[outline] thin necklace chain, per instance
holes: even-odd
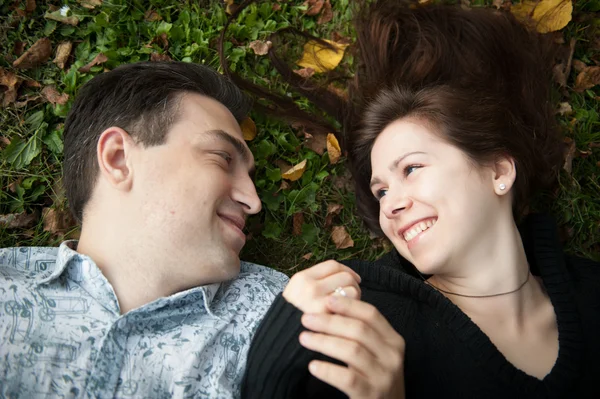
[[[531,272],[528,272],[526,280],[517,288],[514,290],[507,292],[495,294],[487,295],[470,295],[460,294],[444,290],[435,286],[424,279],[420,272],[419,275],[423,280],[427,284],[437,290],[444,293],[457,296],[471,298],[487,298],[501,296],[511,294],[521,290],[525,286],[529,280]]]

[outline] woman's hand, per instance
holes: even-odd
[[[304,313],[323,313],[328,312],[326,304],[327,298],[336,292],[336,288],[342,288],[345,296],[349,298],[360,299],[360,291],[359,284],[361,280],[359,275],[350,268],[332,260],[329,260],[297,273],[292,276],[288,284],[282,294],[286,301],[293,305]]]
[[[403,399],[405,394],[404,389],[404,367],[405,341],[391,326],[376,308],[369,304],[357,300],[337,296],[328,298],[326,305],[331,314],[305,314],[302,318],[302,325],[314,332],[303,332],[300,336],[300,342],[306,348],[323,354],[346,363],[347,367],[321,361],[313,360],[309,365],[309,371],[316,377],[340,390],[351,398]]]

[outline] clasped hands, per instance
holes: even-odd
[[[291,304],[303,312],[302,325],[309,330],[300,333],[300,342],[302,346],[343,362],[348,367],[317,360],[310,361],[309,372],[319,379],[337,388],[351,398],[404,399],[404,367],[405,341],[393,328],[374,306],[361,301],[360,276],[348,267],[332,260],[321,263],[294,275],[281,295]]]

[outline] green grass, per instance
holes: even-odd
[[[78,87],[106,68],[111,69],[120,64],[149,59],[152,52],[169,55],[174,60],[203,63],[218,68],[217,38],[228,17],[220,1],[104,0],[102,6],[92,10],[84,8],[76,1],[37,2],[37,9],[30,15],[19,18],[13,7],[14,1],[0,0],[0,67],[37,82],[42,86],[55,85],[59,92],[70,95],[68,104],[55,106],[46,102],[31,102],[19,108],[12,104],[0,110],[0,215],[37,212],[49,207],[64,211],[67,205],[60,186],[62,151],[62,124]],[[325,259],[376,258],[390,247],[382,240],[372,240],[355,214],[353,196],[343,162],[331,166],[327,153],[321,156],[304,147],[297,131],[284,124],[253,113],[260,134],[249,144],[257,161],[256,183],[265,211],[249,220],[251,236],[241,258],[280,268],[290,273]],[[564,232],[567,250],[576,254],[600,259],[600,148],[594,145],[600,143],[599,97],[600,87],[576,94],[569,87],[559,100],[571,103],[574,113],[560,118],[565,134],[574,140],[578,150],[590,152],[573,159],[572,174],[562,173],[560,191],[537,201],[537,208],[549,203]],[[300,0],[278,3],[274,1],[260,1],[244,10],[228,31],[226,51],[231,68],[241,75],[256,82],[287,93],[287,88],[272,68],[267,57],[256,56],[247,45],[253,40],[264,40],[277,29],[292,26],[324,38],[330,38],[333,32],[351,38],[349,0],[331,0],[335,16],[330,23],[318,25],[318,16],[308,17]],[[599,49],[594,47],[593,40],[600,30],[600,0],[577,2],[573,21],[563,31],[565,40],[576,39],[575,57],[589,65],[600,62]],[[13,52],[16,42],[24,42],[26,49],[42,36],[50,38],[54,50],[61,41],[72,41],[74,48],[66,68],[62,70],[50,60],[35,69],[15,70],[11,65],[16,57]],[[46,232],[41,217],[38,223],[24,228],[0,229],[0,247],[19,245],[56,245],[66,236],[76,236],[78,229],[66,228],[57,233]],[[295,164],[305,159],[309,160],[307,170],[302,178],[283,189],[279,161]],[[76,27],[45,19],[44,15],[52,4],[59,7],[66,4],[81,21]],[[355,243],[351,248],[337,250],[330,237],[332,226],[345,226]],[[93,59],[101,51],[110,59],[102,66],[94,66],[89,74],[77,70]],[[39,94],[41,88],[22,86],[17,101]],[[327,207],[331,204],[343,205],[342,211],[327,223]],[[294,214],[303,214],[304,222],[297,235],[293,234]],[[340,66],[340,71],[351,73],[353,57],[347,56]],[[151,9],[160,15],[161,21],[147,21],[144,14]],[[304,109],[313,110],[306,100],[291,95]],[[167,48],[154,39],[164,33],[169,41]],[[492,1],[472,1],[472,6],[488,6]],[[289,42],[289,49],[298,51],[303,43]],[[576,74],[573,70],[568,80],[570,87],[574,84]],[[281,11],[273,11],[273,4],[281,5]],[[18,4],[24,10],[25,0]],[[310,260],[302,258],[311,252]]]

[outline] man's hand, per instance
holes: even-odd
[[[314,332],[303,332],[300,336],[300,342],[305,347],[346,363],[348,367],[337,365],[327,362],[313,360],[309,365],[309,371],[316,377],[340,390],[351,398],[403,399],[405,395],[404,388],[404,367],[405,341],[391,326],[376,308],[369,304],[356,300],[337,296],[328,298],[327,307],[331,314],[305,314],[302,318],[302,325]]]
[[[282,294],[286,301],[293,305],[304,313],[323,313],[328,312],[326,301],[328,297],[335,293],[336,288],[341,287],[345,295],[349,298],[360,299],[360,276],[350,268],[332,260],[329,260],[297,273],[292,276],[288,284]]]

